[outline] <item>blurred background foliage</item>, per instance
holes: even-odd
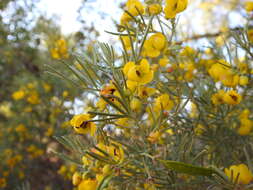
[[[87,26],[83,23],[83,30],[74,34],[68,35],[62,34],[61,29],[56,20],[44,16],[37,7],[38,1],[33,1],[5,0],[0,2],[0,88],[1,86],[0,98],[0,188],[12,190],[26,181],[30,183],[31,189],[43,189],[47,188],[58,189],[68,189],[71,185],[67,179],[72,176],[70,174],[74,170],[72,166],[62,166],[62,162],[57,157],[49,156],[50,149],[55,149],[59,146],[53,138],[53,135],[62,135],[66,133],[70,116],[70,111],[73,107],[74,98],[81,95],[81,91],[75,88],[71,84],[61,80],[57,80],[55,76],[45,73],[45,65],[47,64],[65,75],[70,74],[57,59],[71,59],[67,53],[74,48],[85,49],[84,45],[91,42],[97,34],[94,28]],[[94,31],[93,38],[91,36]]]
[[[86,4],[92,1],[84,0],[80,5],[78,20],[81,24],[80,30],[67,35],[62,33],[57,19],[43,15],[37,6],[40,0],[0,0],[0,7],[0,131],[0,188],[10,190],[14,189],[25,182],[30,184],[31,189],[71,189],[71,184],[67,179],[71,179],[76,167],[65,163],[57,157],[49,154],[50,149],[58,150],[60,145],[54,140],[53,135],[60,136],[68,133],[69,121],[75,111],[77,99],[85,102],[83,91],[78,88],[74,88],[72,83],[57,79],[44,71],[58,71],[61,77],[73,75],[64,65],[64,60],[74,62],[76,67],[81,67],[68,52],[81,52],[89,49],[100,34],[96,28],[96,20],[91,24],[87,24],[86,19],[82,17],[82,12],[87,10]],[[243,7],[245,1],[241,0],[190,0],[188,9],[180,18],[177,34],[178,43],[188,42],[196,47],[201,45],[196,41],[214,37],[217,44],[223,44],[225,39],[230,36],[226,32],[230,29],[239,28],[246,24],[246,14]],[[107,15],[100,11],[98,6],[94,11],[101,15],[101,19],[106,19]],[[119,8],[123,8],[125,1],[115,1]],[[110,43],[115,43],[119,38],[115,37]],[[118,23],[119,19],[115,18],[114,23]]]

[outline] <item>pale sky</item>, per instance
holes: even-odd
[[[114,19],[119,18],[121,14],[121,10],[119,9],[118,4],[124,1],[120,0],[88,0],[86,3],[87,10],[82,11],[82,17],[89,23],[93,21],[96,29],[100,32],[102,36],[98,39],[103,41],[108,39],[108,35],[105,35],[104,31],[107,30],[111,31],[114,26],[112,21],[112,17]],[[38,7],[49,16],[56,14],[60,17],[60,23],[62,30],[62,32],[68,34],[72,32],[78,31],[80,27],[80,23],[78,23],[76,19],[78,15],[77,11],[81,4],[82,0],[41,0]],[[104,20],[99,16],[98,11],[103,13],[105,15]]]

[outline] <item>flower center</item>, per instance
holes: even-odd
[[[141,76],[141,72],[138,70],[136,70],[136,73],[139,78]]]
[[[84,121],[80,126],[80,128],[86,129],[88,126],[89,122],[88,121]]]
[[[238,99],[238,97],[234,95],[230,95],[231,98],[236,102]]]

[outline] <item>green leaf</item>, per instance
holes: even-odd
[[[102,181],[100,183],[96,190],[102,190],[107,187],[113,176],[112,174],[109,175],[104,177]]]
[[[169,169],[180,173],[183,173],[191,175],[209,176],[213,176],[211,175],[217,172],[211,168],[207,168],[196,166],[189,164],[188,164],[181,162],[165,160],[160,160],[161,164],[162,162],[164,166]]]

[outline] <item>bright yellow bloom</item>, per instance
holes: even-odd
[[[248,135],[250,134],[252,127],[242,126],[240,126],[237,131],[239,135],[243,136]]]
[[[78,186],[78,190],[96,190],[97,188],[98,182],[96,180],[90,179],[84,179],[86,180],[82,180],[80,184]]]
[[[249,119],[248,120],[248,115],[250,115],[246,112],[250,110],[244,110],[240,115],[240,117],[239,115],[241,125],[240,126],[237,132],[238,132],[238,134],[242,135],[242,136],[250,134],[251,130],[253,126],[253,122]]]
[[[170,19],[175,18],[176,14],[177,14],[183,11],[187,8],[188,2],[188,0],[166,0],[165,5],[164,11],[165,15],[165,16],[166,19]]]
[[[151,132],[148,137],[147,140],[152,143],[154,143],[158,142],[162,134],[161,132],[157,131],[153,132]]]
[[[26,100],[27,100],[28,103],[33,104],[39,104],[40,102],[40,100],[39,95],[37,91],[34,90],[30,92]]]
[[[245,109],[240,113],[239,118],[240,120],[247,119],[248,119],[250,114],[250,110],[249,109]]]
[[[119,162],[123,161],[124,157],[124,152],[122,146],[119,144],[112,144],[108,146],[102,143],[100,143],[96,146],[99,148],[104,151],[110,155],[110,159],[111,158],[115,161],[119,161]],[[105,156],[102,153],[96,150],[94,150],[94,152],[101,155],[101,156]]]
[[[252,181],[253,177],[253,175],[246,165],[245,164],[241,164],[239,165],[234,165],[230,166],[230,168],[229,169],[225,168],[225,173],[228,177],[228,178],[234,182],[235,182],[236,179],[239,174],[238,181],[238,183],[241,184],[248,184]],[[233,177],[232,175],[233,172]]]
[[[137,65],[133,62],[129,62],[124,66],[123,71],[124,75],[128,78],[128,80],[136,82],[139,84],[146,84],[152,81],[153,77],[153,72],[150,68],[150,66],[147,60],[146,59],[142,59],[139,65]]]
[[[54,46],[55,47],[50,50],[52,58],[56,59],[60,59],[65,58],[65,59],[69,57],[69,56],[67,48],[67,44],[65,40],[64,39],[60,39],[56,41],[54,45]]]
[[[120,19],[120,23],[123,25],[127,25],[130,20],[131,22],[132,18],[128,13],[124,12],[121,17]]]
[[[154,107],[154,111],[158,113],[162,110],[166,111],[170,111],[173,107],[174,106],[174,102],[171,100],[169,95],[167,94],[163,94],[161,95],[155,99]]]
[[[104,99],[100,98],[97,102],[96,105],[97,109],[98,107],[100,111],[103,111],[106,107],[107,103]]]
[[[230,66],[226,61],[222,60],[220,60],[220,63],[213,64],[208,71],[209,75],[216,81],[214,82],[221,81],[223,85],[230,87],[234,87],[239,84],[240,77],[238,76],[240,75],[235,74],[230,67]]]
[[[166,67],[167,65],[168,63],[169,65],[169,59],[165,57],[164,57],[160,59],[159,60],[159,65],[162,67]]]
[[[12,98],[15,100],[19,100],[24,98],[25,94],[26,93],[22,90],[19,90],[17,91],[12,94]]]
[[[72,184],[75,186],[79,185],[81,183],[82,179],[82,177],[80,173],[79,172],[75,172],[72,177]]]
[[[222,84],[228,87],[234,87],[238,85],[239,83],[239,79],[240,81],[239,75],[235,74],[234,74],[230,71],[228,72],[221,77],[221,80]]]
[[[227,92],[226,92],[223,98],[224,102],[227,104],[232,105],[236,105],[240,103],[242,99],[241,95],[236,92],[237,91],[231,90]]]
[[[142,14],[144,13],[144,7],[140,1],[138,0],[128,0],[126,4],[127,11],[131,13],[131,15],[136,16],[140,15],[139,14],[139,13]]]
[[[213,104],[215,105],[219,105],[224,103],[223,96],[224,98],[225,92],[224,90],[219,90],[218,92],[212,95],[211,99]]]
[[[139,91],[137,93],[140,98],[147,98],[155,94],[156,93],[156,89],[154,88],[152,88],[144,86],[139,86],[137,90]]]
[[[131,41],[132,38],[132,41],[136,40],[133,38],[135,37],[131,37],[131,38],[130,40],[130,37],[128,36],[121,36],[121,38],[126,49],[127,50],[131,50]]]
[[[65,98],[69,96],[69,92],[65,90],[64,92],[63,90],[62,96]]]
[[[149,14],[151,15],[155,15],[159,14],[162,10],[162,6],[159,4],[157,3],[152,4],[148,5],[147,9]]]
[[[135,91],[138,86],[138,82],[129,80],[126,81],[127,87],[128,89],[133,92],[134,91]]]
[[[166,42],[166,37],[161,33],[155,33],[148,39],[144,42],[144,46],[143,53],[142,51],[143,56],[147,56],[153,58],[158,57],[163,50],[165,49],[167,41]]]
[[[247,85],[249,82],[249,80],[247,76],[240,76],[239,80],[239,84],[243,86]]]
[[[138,16],[139,14],[143,14],[144,12],[144,7],[140,1],[138,0],[128,0],[126,4],[126,11],[127,11],[133,16]],[[129,24],[127,23],[132,20],[132,17],[126,12],[124,12],[121,17],[120,22],[123,25]]]
[[[142,106],[142,104],[140,100],[136,98],[133,98],[130,103],[130,107],[132,111],[137,112],[139,112]]]
[[[185,56],[192,56],[196,54],[197,53],[194,49],[189,46],[185,46],[184,48],[180,53],[180,55]]]
[[[253,2],[251,1],[247,1],[245,4],[245,9],[248,13],[249,12],[253,11]]]
[[[208,71],[209,75],[216,81],[220,81],[223,75],[227,73],[230,69],[230,65],[225,61],[223,60],[218,61],[222,63],[216,63],[212,65]]]
[[[74,129],[77,133],[82,134],[91,134],[89,135],[94,136],[96,130],[96,126],[95,123],[88,121],[92,119],[91,118],[89,114],[78,114],[80,115],[76,115],[71,119],[70,123],[72,127],[73,126]]]

